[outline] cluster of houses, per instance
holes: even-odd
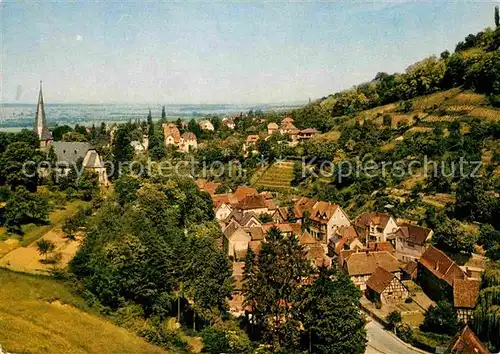
[[[288,135],[290,140],[288,144],[291,146],[296,146],[299,142],[311,139],[319,133],[315,128],[308,128],[301,130],[295,127],[293,118],[289,117],[286,117],[282,120],[280,125],[274,122],[269,123],[267,126],[267,136],[264,138],[267,139],[274,134]],[[248,135],[244,143],[243,148],[244,152],[254,151],[255,145],[260,138],[260,135]]]
[[[214,210],[224,235],[220,243],[221,247],[233,261],[233,276],[241,287],[245,256],[250,248],[257,255],[269,229],[274,226],[287,236],[295,235],[303,246],[313,266],[331,266],[335,261],[367,298],[382,305],[402,303],[411,295],[404,281],[411,280],[417,282],[432,300],[446,299],[453,304],[460,321],[467,323],[472,317],[479,293],[479,281],[482,269],[459,266],[444,253],[430,244],[433,234],[431,229],[406,222],[400,222],[387,213],[365,212],[352,221],[339,205],[304,197],[293,199],[293,205],[286,207],[278,207],[270,192],[258,192],[255,188],[240,186],[232,193],[217,194],[218,183],[198,180],[197,185],[212,196]],[[241,294],[237,291],[231,305],[234,313],[243,312]]]

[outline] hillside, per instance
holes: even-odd
[[[84,304],[84,300],[72,294],[66,286],[56,281],[45,277],[24,275],[0,269],[0,345],[9,352],[18,353],[62,353],[168,353],[148,343],[128,331],[83,310],[87,308]]]
[[[257,180],[254,184],[254,187],[263,189],[268,190],[275,190],[286,191],[291,189],[291,182],[293,178],[293,162],[287,161],[281,161],[275,163],[265,170],[264,172]]]

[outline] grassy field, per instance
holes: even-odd
[[[45,277],[25,275],[0,269],[0,342],[4,350],[18,354],[23,353],[50,353],[54,354],[101,353],[168,353],[163,350],[147,343],[142,339],[122,328],[118,327],[96,315],[87,312],[83,299],[73,295],[66,286],[54,280]]]
[[[55,226],[61,225],[64,221],[66,219],[77,211],[78,207],[89,203],[87,203],[80,200],[76,200],[66,204],[64,209],[57,209],[51,212],[49,216],[50,224],[48,225],[39,226],[32,224],[25,225],[23,228],[24,234],[21,243],[22,246],[27,246],[34,242],[50,230]]]

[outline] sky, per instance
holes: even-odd
[[[0,0],[0,49],[0,95],[2,102],[32,103],[37,100],[39,81],[43,80],[45,102],[54,103],[151,103],[158,104],[275,103],[313,100],[372,79],[379,72],[403,72],[407,66],[430,55],[438,55],[445,50],[453,51],[456,43],[468,35],[494,25],[494,2],[386,2],[262,2],[256,1],[220,2],[160,2],[20,1]]]

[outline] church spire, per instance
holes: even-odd
[[[40,88],[36,114],[35,121],[35,125],[34,129],[38,136],[39,140],[43,141],[52,140],[52,137],[49,130],[47,125],[44,107],[43,95],[42,90],[42,81],[40,81]]]

